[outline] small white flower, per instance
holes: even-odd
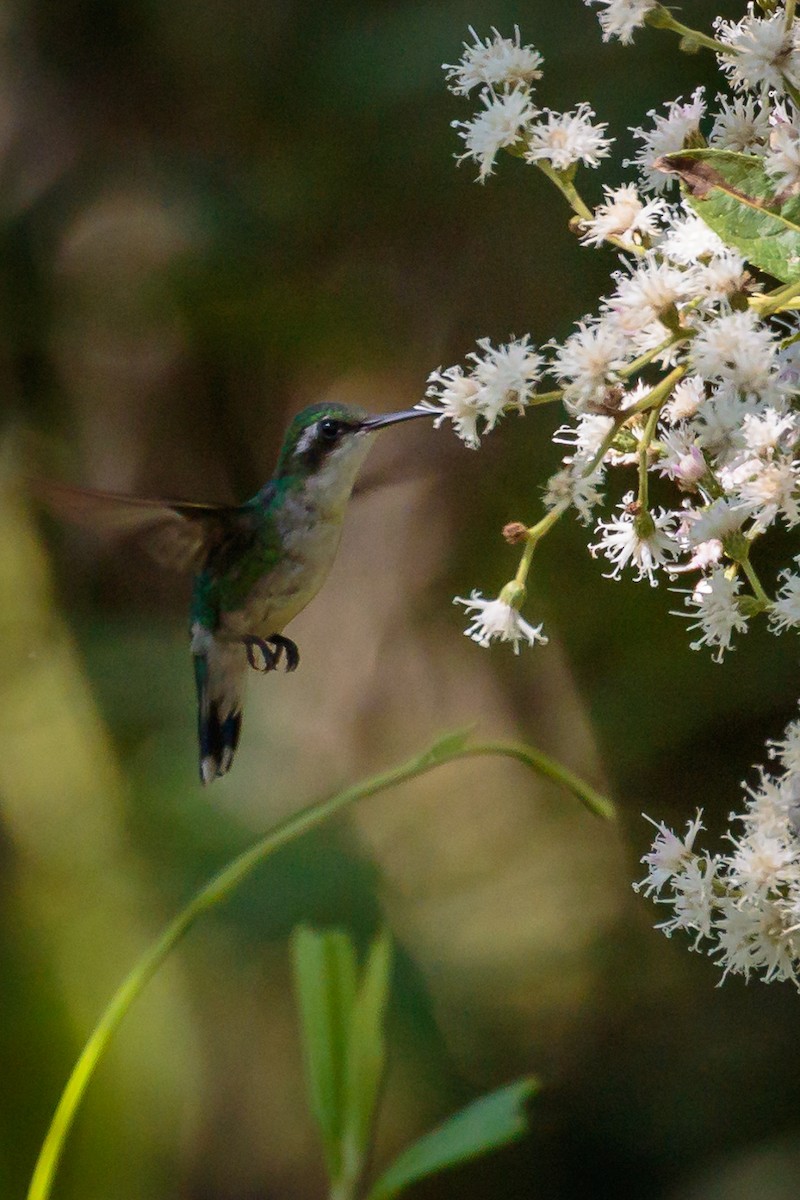
[[[763,393],[774,384],[777,346],[772,330],[761,322],[753,311],[724,313],[704,323],[690,345],[690,357],[694,371],[706,380],[730,383],[743,392]]]
[[[760,401],[756,395],[750,394],[743,398],[735,386],[729,384],[718,386],[707,399],[690,423],[697,433],[698,443],[719,474],[724,471],[727,464],[736,460],[741,450],[741,435],[744,417],[760,409]]]
[[[796,21],[787,28],[785,12],[781,6],[768,17],[755,17],[753,4],[749,2],[747,15],[737,22],[717,18],[715,22],[716,36],[720,41],[734,49],[736,54],[718,54],[720,66],[736,89],[766,92],[771,90],[783,95],[788,83],[795,87],[800,86],[800,69],[799,38]]]
[[[647,13],[656,6],[657,0],[585,0],[586,5],[601,4],[606,7],[597,15],[603,32],[602,39],[606,42],[616,37],[622,44],[629,44],[632,40],[634,31],[644,25]]]
[[[696,442],[695,434],[690,429],[681,428],[663,432],[660,437],[662,452],[658,462],[659,473],[676,481],[678,485],[691,490],[707,474],[708,468],[703,454]]]
[[[764,160],[764,167],[767,173],[781,192],[796,196],[800,190],[800,131],[794,114],[790,115],[785,105],[776,105],[770,119],[771,128],[768,147]]]
[[[446,418],[452,421],[457,435],[471,448],[477,448],[479,441],[477,425],[481,413],[479,404],[480,384],[470,375],[466,375],[459,365],[433,371],[428,380],[429,386],[425,394],[431,398],[414,405],[417,409],[438,414],[433,424],[437,429]]]
[[[764,896],[743,905],[737,897],[718,897],[717,906],[720,912],[716,925],[720,965],[724,966],[723,979],[730,973],[744,975],[747,979],[751,972],[760,973],[765,981],[795,979],[795,963],[798,951],[793,937],[786,927],[781,904]]]
[[[669,224],[658,244],[658,251],[672,262],[687,266],[693,266],[698,260],[724,254],[727,248],[721,238],[692,210],[682,205],[680,209],[674,210]]]
[[[766,461],[760,458],[748,459],[728,473],[730,477],[729,485],[755,519],[753,532],[763,532],[781,515],[789,529],[800,522],[800,495],[797,490],[800,479],[800,464],[787,456]]]
[[[576,457],[572,462],[551,476],[547,483],[543,501],[548,510],[565,508],[572,505],[575,509],[582,524],[588,525],[592,519],[594,510],[603,500],[603,495],[600,489],[602,482],[602,468],[598,467],[594,472],[586,470],[590,465],[589,461]]]
[[[711,539],[701,542],[692,548],[691,555],[687,562],[677,565],[672,565],[667,569],[671,578],[675,578],[680,574],[699,570],[705,572],[715,565],[722,559],[724,551],[722,542],[718,539]]]
[[[563,425],[558,428],[552,439],[554,443],[574,447],[577,455],[590,459],[597,453],[614,424],[613,418],[599,414],[580,414],[577,419],[575,426]]]
[[[636,264],[627,264],[629,274],[615,273],[616,289],[612,296],[606,301],[605,306],[615,317],[623,331],[627,334],[644,329],[684,301],[693,297],[695,290],[692,272],[680,269],[664,261],[654,251],[648,251]],[[660,329],[660,339],[664,338],[664,330]]]
[[[763,98],[737,96],[730,100],[723,96],[719,96],[720,108],[715,117],[709,137],[709,145],[714,148],[725,149],[741,153],[763,154],[769,134],[769,106]]]
[[[732,533],[737,533],[742,527],[749,514],[748,508],[741,504],[736,504],[728,498],[720,497],[702,509],[686,509],[682,530],[688,545],[693,548],[713,540],[722,541]]]
[[[788,449],[797,438],[798,430],[798,419],[794,413],[783,413],[771,406],[758,413],[746,413],[743,418],[742,429],[742,440],[745,447],[755,455],[770,455],[779,450]]]
[[[472,352],[467,356],[474,364],[471,374],[480,386],[479,401],[480,411],[486,422],[486,430],[492,429],[503,412],[510,407],[521,413],[533,392],[541,371],[543,361],[541,356],[530,343],[529,334],[522,338],[494,348],[488,338],[479,339],[477,344],[482,353]]]
[[[745,259],[733,250],[725,251],[697,264],[692,274],[696,295],[710,300],[719,301],[730,297],[736,293],[741,292],[750,284],[750,277]]]
[[[620,578],[622,570],[629,565],[637,571],[637,581],[647,577],[652,587],[657,585],[655,573],[658,567],[677,556],[678,548],[673,533],[675,518],[673,514],[660,509],[647,513],[636,512],[632,492],[628,492],[619,506],[620,516],[598,522],[595,532],[600,535],[600,540],[588,548],[594,558],[601,552],[612,564],[614,569],[606,577],[616,579]]]
[[[796,868],[797,847],[789,844],[787,838],[757,825],[739,838],[731,838],[734,849],[728,860],[728,878],[731,886],[749,897],[775,891],[795,877]]]
[[[664,824],[655,821],[646,814],[641,814],[657,829],[657,835],[649,852],[642,857],[641,861],[647,868],[646,878],[634,885],[634,891],[642,891],[646,897],[659,893],[666,882],[683,870],[695,857],[693,846],[698,833],[704,829],[702,821],[702,810],[698,809],[696,817],[688,822],[685,836],[681,838]]]
[[[438,369],[428,377],[427,399],[414,406],[420,410],[437,414],[433,426],[438,428],[444,419],[452,420],[457,434],[472,449],[479,445],[479,418],[482,422],[480,433],[490,432],[506,409],[514,409],[521,413],[528,402],[544,361],[527,336],[494,348],[488,338],[478,339],[479,352],[474,350],[467,356],[474,365],[468,374],[459,366]]]
[[[679,874],[675,875],[671,882],[673,893],[671,897],[662,899],[658,902],[671,905],[674,910],[674,916],[655,925],[669,937],[678,930],[696,933],[696,937],[692,948],[697,949],[702,938],[711,938],[716,905],[715,885],[720,860],[703,855],[691,859]]]
[[[696,135],[699,130],[699,123],[705,111],[704,90],[698,87],[688,102],[679,99],[668,104],[666,115],[650,110],[647,115],[653,119],[653,128],[647,132],[641,127],[632,129],[634,136],[642,143],[633,160],[626,160],[623,165],[636,167],[641,172],[643,188],[661,193],[675,178],[653,167],[653,162],[663,155],[682,150],[688,137]]]
[[[782,777],[773,777],[760,770],[760,780],[756,787],[744,785],[748,797],[745,812],[731,814],[730,820],[739,822],[752,832],[760,831],[768,836],[797,836],[797,831],[793,826],[793,813],[798,799],[797,778],[790,773],[790,767],[785,763],[786,774]],[[786,743],[768,740],[766,744],[770,751],[770,757],[776,757],[775,749],[783,747],[791,737],[792,724],[785,731]]]
[[[480,592],[473,591],[468,599],[458,597],[454,598],[454,603],[464,605],[468,613],[474,611],[465,634],[482,647],[487,648],[493,639],[512,643],[515,654],[519,654],[519,645],[523,640],[532,646],[536,643],[546,644],[548,639],[542,632],[542,624],[534,628],[522,618],[518,610],[499,598],[489,599],[483,598]]]
[[[706,398],[704,381],[697,376],[685,376],[674,388],[670,398],[662,410],[662,418],[672,424],[677,424],[694,416]]]
[[[540,160],[548,160],[555,170],[563,171],[579,162],[594,167],[609,154],[612,140],[603,136],[607,127],[606,123],[592,124],[591,118],[595,115],[588,103],[583,102],[574,112],[558,113],[546,109],[542,114],[543,119],[532,125],[529,132],[529,147],[525,155],[526,160],[534,163]]]
[[[782,582],[770,612],[770,624],[773,632],[779,633],[789,628],[800,626],[800,575],[787,568],[780,573],[779,578]],[[800,755],[797,762],[800,769]],[[800,565],[795,558],[795,564]]]
[[[614,188],[604,185],[606,201],[595,208],[593,219],[581,223],[582,234],[580,239],[583,244],[598,246],[611,237],[618,239],[624,246],[632,248],[657,237],[659,232],[659,219],[666,214],[666,204],[663,199],[655,198],[644,204],[638,196],[635,185],[629,184]]]
[[[738,608],[737,597],[741,584],[738,578],[728,578],[722,567],[716,567],[707,578],[700,580],[691,596],[685,597],[685,604],[696,609],[697,620],[687,628],[691,631],[700,629],[702,636],[696,641],[691,643],[691,648],[697,650],[704,646],[715,647],[714,661],[721,662],[724,652],[731,649],[731,638],[735,632],[743,632],[747,625],[747,619]]]
[[[530,84],[541,77],[542,55],[531,45],[521,46],[519,26],[515,26],[515,36],[513,40],[502,37],[497,28],[492,29],[493,37],[482,41],[473,28],[468,27],[475,44],[464,43],[464,52],[458,64],[444,64],[448,88],[456,95],[466,96],[476,86],[487,86],[494,89],[500,86],[507,89]]]
[[[627,339],[616,323],[607,318],[586,322],[579,322],[577,330],[567,338],[562,346],[555,346],[556,354],[551,369],[564,388],[564,401],[569,411],[578,412],[607,407],[609,389],[618,382],[618,373],[624,366],[629,348]]]
[[[527,90],[523,88],[497,95],[487,88],[481,94],[484,110],[468,121],[456,121],[452,123],[465,143],[467,149],[458,157],[459,161],[471,158],[479,165],[479,179],[482,183],[493,171],[496,155],[500,149],[514,145],[524,137],[538,113]]]
[[[778,759],[789,776],[800,777],[800,720],[794,720],[787,726],[781,739],[768,740],[767,745],[770,750],[770,757]],[[795,783],[796,778],[790,782]]]

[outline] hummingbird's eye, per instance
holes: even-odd
[[[342,423],[332,418],[324,418],[319,423],[319,431],[321,438],[327,442],[334,442],[339,435],[342,429]]]

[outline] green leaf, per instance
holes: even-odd
[[[524,1136],[528,1129],[526,1103],[538,1089],[537,1080],[527,1077],[478,1099],[402,1152],[371,1189],[367,1200],[390,1200],[416,1181],[507,1144]]]
[[[342,1142],[343,1171],[346,1177],[354,1180],[359,1177],[368,1156],[377,1103],[383,1078],[386,1058],[385,1020],[392,966],[392,945],[389,933],[385,931],[372,943],[359,983],[357,994],[352,1009],[345,1079]]]
[[[351,1023],[356,994],[356,961],[354,948],[347,934],[339,930],[320,932],[301,926],[293,932],[291,943],[292,964],[301,1017],[303,1046],[310,1106],[321,1132],[328,1174],[331,1180],[339,1178],[342,1168],[342,1119]]]
[[[687,191],[690,205],[702,220],[730,246],[738,250],[752,264],[787,283],[800,277],[800,196],[779,191],[766,173],[760,157],[724,150],[694,149],[664,155],[655,162],[656,168],[679,175]]]

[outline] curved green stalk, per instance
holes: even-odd
[[[448,735],[424,753],[402,765],[342,791],[327,800],[307,808],[281,823],[222,868],[187,904],[134,966],[109,1002],[79,1056],[62,1093],[36,1163],[26,1200],[48,1200],[69,1130],[93,1073],[118,1026],[157,970],[200,915],[226,900],[246,877],[277,849],[315,828],[356,802],[419,776],[442,764],[472,757],[495,755],[516,759],[568,789],[593,813],[610,820],[615,816],[612,802],[542,752],[515,743],[489,742],[466,746],[466,733]]]
[[[645,23],[652,27],[668,30],[677,34],[688,43],[697,47],[701,46],[711,50],[716,54],[723,54],[736,57],[739,53],[738,49],[683,24],[677,20],[669,10],[659,3],[645,15]]]

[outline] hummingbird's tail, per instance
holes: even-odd
[[[244,685],[247,662],[245,650],[241,643],[222,642],[206,631],[195,630],[192,644],[198,703],[199,766],[201,782],[205,785],[226,774],[230,767],[238,744],[241,726]]]

